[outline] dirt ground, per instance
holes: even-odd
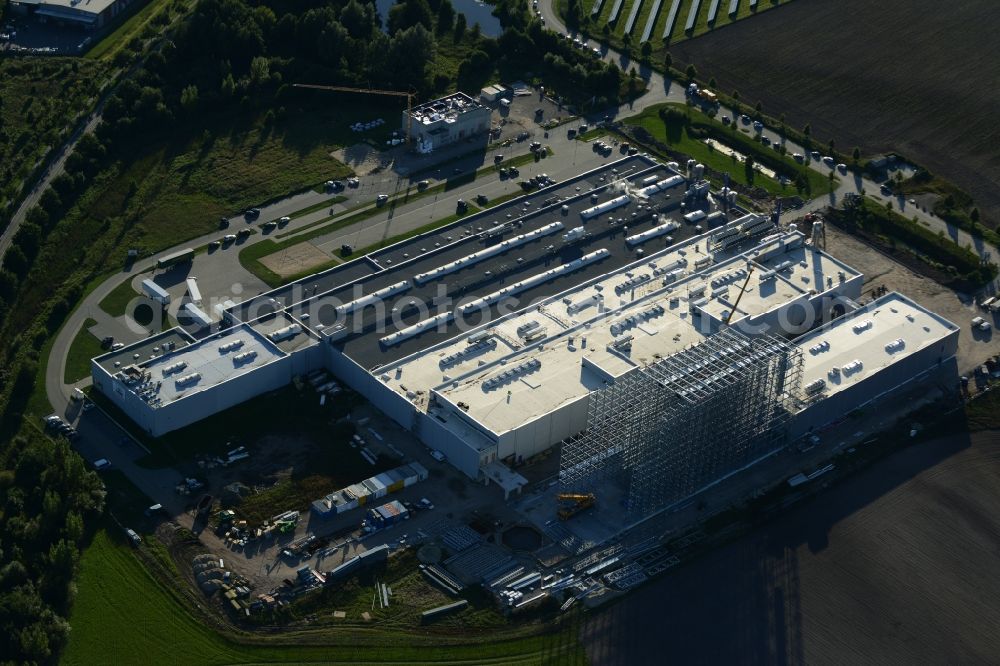
[[[923,306],[949,320],[963,329],[959,338],[959,370],[965,374],[984,362],[987,357],[1000,353],[1000,337],[992,333],[973,333],[970,324],[972,317],[980,316],[990,319],[990,314],[976,307],[971,297],[951,290],[930,279],[920,275],[881,254],[876,250],[832,226],[827,224],[827,250],[832,255],[865,274],[863,301],[871,300],[871,289],[883,285],[891,291],[898,291]]]
[[[817,664],[992,663],[1000,652],[1000,580],[994,574],[1000,565],[1000,519],[995,509],[998,498],[995,480],[1000,472],[1000,437],[994,432],[929,441],[904,449],[751,534],[643,588],[588,621],[583,634],[593,664],[650,663],[649,658],[670,645],[670,663]]]
[[[811,122],[813,135],[825,145],[831,137],[845,153],[858,144],[866,155],[895,150],[965,188],[976,199],[985,218],[1000,223],[1000,165],[995,148],[1000,142],[995,110],[1000,107],[1000,87],[993,84],[1000,75],[1000,51],[993,47],[1000,25],[1000,14],[991,0],[968,0],[943,4],[934,0],[840,0],[797,0],[778,12],[765,12],[761,16],[672,47],[673,60],[696,65],[702,79],[715,78],[724,92],[740,91],[744,105],[762,102],[765,113],[785,115],[790,125],[800,128]]]
[[[279,252],[263,257],[260,261],[264,266],[282,278],[298,274],[319,264],[329,261],[331,257],[311,243],[306,241],[291,246]]]

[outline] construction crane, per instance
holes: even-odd
[[[570,502],[560,507],[557,512],[559,519],[565,521],[582,511],[592,506],[596,503],[596,496],[592,493],[559,493],[556,498],[561,502]]]
[[[728,326],[735,312],[742,297],[746,291],[748,284],[754,270],[754,267],[751,265],[748,270],[748,274],[734,303],[725,320],[725,324]]]
[[[310,84],[294,84],[292,87],[340,92],[348,92],[395,96],[407,98],[407,115],[406,138],[407,145],[410,145],[412,141],[412,103],[416,93],[409,91],[401,91],[367,88],[361,88],[342,86]]]

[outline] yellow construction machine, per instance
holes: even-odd
[[[592,506],[596,503],[596,496],[592,493],[558,493],[557,498],[561,504],[557,512],[558,516],[561,520],[567,520],[582,511]]]

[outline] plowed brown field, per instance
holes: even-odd
[[[675,60],[696,65],[703,79],[716,78],[722,91],[740,90],[744,103],[762,102],[766,113],[776,116],[784,112],[788,122],[799,129],[811,122],[814,136],[835,139],[839,148],[848,153],[858,144],[866,154],[896,150],[968,190],[991,223],[1000,223],[1000,66],[1000,13],[995,0],[965,0],[949,2],[934,0],[797,0],[777,12],[765,12],[754,19],[670,47]]]
[[[963,433],[905,448],[785,514],[772,523],[643,588],[587,621],[583,637],[593,664],[994,664],[1000,649],[1000,522],[998,480],[1000,476],[1000,433],[992,431],[970,435]]]

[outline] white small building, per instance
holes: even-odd
[[[412,120],[412,137],[422,152],[429,152],[438,148],[488,131],[490,127],[491,110],[464,93],[458,92],[448,96],[419,105],[410,112]],[[402,125],[405,129],[409,124],[406,110],[402,115]]]
[[[493,103],[497,101],[506,90],[502,86],[496,85],[491,85],[481,90],[480,99],[485,103]]]

